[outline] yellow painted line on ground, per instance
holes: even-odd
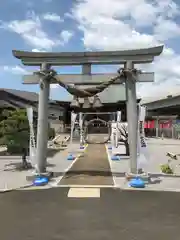
[[[100,188],[84,188],[78,187],[80,188],[70,188],[68,192],[68,198],[100,198]]]

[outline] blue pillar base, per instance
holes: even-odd
[[[49,178],[45,176],[38,176],[34,179],[33,184],[35,186],[43,186],[48,184],[49,180]]]
[[[114,161],[120,161],[120,156],[113,155],[112,157],[111,155],[111,160]]]
[[[133,188],[145,188],[145,183],[141,178],[137,177],[135,178],[134,178],[129,182],[129,186]]]
[[[76,157],[71,154],[69,154],[67,158],[67,160],[70,160],[71,161],[75,159],[75,158]]]

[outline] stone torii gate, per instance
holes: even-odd
[[[54,52],[30,52],[13,50],[13,55],[17,58],[21,60],[24,65],[31,66],[40,66],[41,71],[45,73],[51,69],[51,66],[68,66],[81,65],[82,67],[82,74],[59,74],[52,78],[40,77],[36,75],[25,75],[23,82],[25,84],[40,84],[38,118],[37,145],[37,153],[36,157],[37,161],[37,171],[40,175],[46,171],[47,146],[48,136],[48,106],[50,86],[51,83],[58,83],[59,80],[66,84],[85,85],[99,85],[103,83],[107,83],[111,78],[116,77],[116,81],[113,81],[112,84],[121,84],[125,81],[126,93],[128,128],[130,152],[130,171],[133,175],[137,173],[137,118],[138,120],[137,111],[136,82],[150,82],[154,81],[154,73],[151,72],[147,73],[138,72],[129,74],[128,71],[134,70],[134,64],[141,64],[153,62],[155,56],[159,56],[163,50],[163,46],[154,47],[145,49],[114,51],[84,52],[62,52],[58,53]],[[118,79],[116,74],[91,74],[91,64],[123,64],[124,68],[123,69],[128,73],[125,75],[120,75]],[[64,84],[60,85],[66,88]]]

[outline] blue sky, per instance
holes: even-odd
[[[165,46],[163,54],[155,60],[154,64],[139,67],[149,71],[155,71],[156,76],[155,83],[145,84],[138,85],[138,92],[143,96],[157,94],[161,91],[179,89],[180,83],[180,51],[179,47],[180,29],[180,1],[164,0],[153,0],[149,1],[143,0],[103,0],[103,2],[95,0],[76,0],[78,1],[62,0],[7,0],[1,2],[0,15],[0,29],[1,45],[0,66],[1,88],[10,88],[21,89],[31,91],[38,91],[38,86],[22,85],[22,75],[31,71],[36,70],[36,68],[22,66],[20,62],[12,56],[12,49],[32,51],[66,51],[101,50],[113,50],[139,48],[149,47],[164,44]],[[68,95],[66,91],[54,85],[51,90],[51,97],[54,99],[67,99]],[[64,67],[57,70],[63,73],[73,72],[76,73],[80,72],[80,67]],[[117,69],[106,66],[93,70],[96,71],[113,71]]]

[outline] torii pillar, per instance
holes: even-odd
[[[138,116],[137,105],[136,86],[136,79],[135,79],[131,76],[129,76],[125,83],[126,93],[126,100],[127,112],[128,132],[129,140],[130,160],[130,170],[132,174],[137,174],[138,167],[137,164],[137,159],[138,135],[137,131],[138,127]],[[127,61],[126,65],[125,63],[125,68],[129,69],[133,69],[134,67],[132,61]]]
[[[37,146],[36,159],[38,159],[37,165],[35,166],[36,168],[37,173],[45,173],[46,171],[47,152],[48,136],[48,114],[49,98],[50,86],[50,82],[46,79],[41,78],[40,81],[39,101],[38,108],[38,118],[37,137]],[[41,68],[42,71],[50,69],[50,65],[46,63],[42,63]]]

